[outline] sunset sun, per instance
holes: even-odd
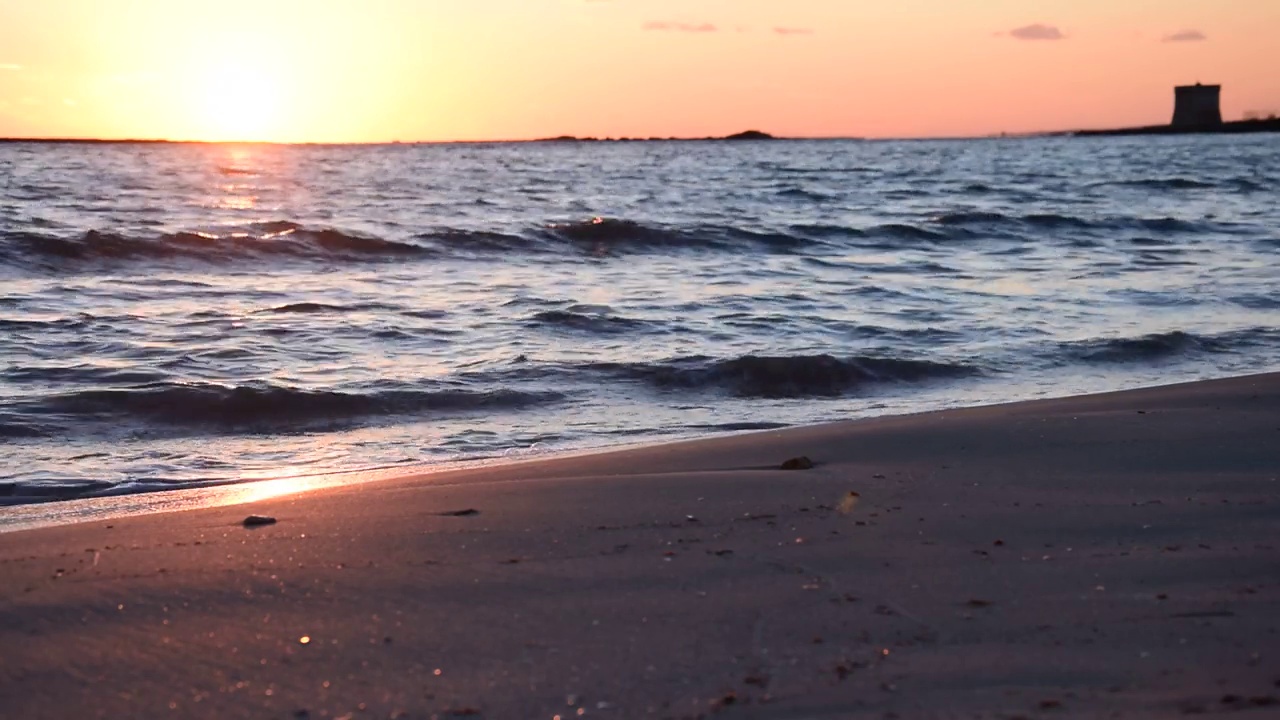
[[[280,132],[283,87],[277,77],[266,69],[253,67],[249,62],[221,60],[204,69],[192,89],[195,123],[204,139],[234,141],[270,140]]]

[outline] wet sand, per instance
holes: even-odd
[[[0,534],[0,717],[487,718],[800,718],[1280,716],[1280,373],[1104,395],[860,421],[381,481],[227,506]],[[812,470],[782,471],[777,466],[796,455],[813,458]],[[240,523],[249,513],[274,517],[277,523],[249,530]]]

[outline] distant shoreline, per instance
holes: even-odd
[[[1082,137],[1147,135],[1233,134],[1272,132],[1280,132],[1280,119],[1273,118],[1269,119],[1232,121],[1213,126],[1189,127],[1179,127],[1171,125],[1160,125],[1112,129],[1078,130],[1052,134]]]
[[[354,145],[476,144],[561,143],[565,144],[584,143],[685,142],[748,142],[794,140],[804,139],[813,140],[831,139],[856,140],[861,138],[782,138],[758,130],[750,130],[725,136],[701,137],[651,137],[643,138],[621,137],[581,137],[569,135],[544,138],[504,140],[412,141],[408,142],[392,141],[363,143],[359,142],[309,142],[295,143],[271,141],[222,141],[149,139],[45,138],[0,137],[0,144],[188,144],[265,145],[331,145],[335,146]]]
[[[1085,129],[991,134],[978,136],[870,138],[851,136],[811,137],[786,137],[753,130],[725,136],[697,137],[582,137],[569,135],[527,139],[353,142],[304,142],[209,140],[180,140],[149,138],[118,138],[0,137],[0,144],[73,144],[96,145],[126,144],[177,145],[274,145],[327,146],[452,145],[487,144],[574,144],[739,142],[830,141],[940,141],[1022,139],[1053,137],[1097,137],[1158,135],[1243,134],[1280,132],[1280,117],[1266,119],[1230,121],[1218,126],[1185,128],[1168,125],[1158,125],[1103,129]]]

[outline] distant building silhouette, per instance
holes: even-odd
[[[1179,86],[1175,88],[1175,107],[1172,123],[1173,127],[1188,128],[1203,128],[1219,126],[1223,121],[1220,107],[1221,85],[1203,85],[1198,83],[1190,86]]]

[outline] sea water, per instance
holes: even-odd
[[[1038,138],[986,140],[565,143],[347,146],[17,143],[0,145],[0,503],[12,504],[371,468],[406,468],[1124,388],[1280,369],[1280,135],[1132,138]]]

